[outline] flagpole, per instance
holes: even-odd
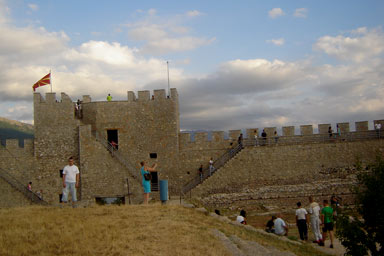
[[[168,80],[168,95],[170,98],[170,90],[169,75],[169,63],[167,60],[167,66]]]
[[[52,83],[51,70],[50,70],[49,74],[50,72],[50,80],[51,92],[52,94]]]

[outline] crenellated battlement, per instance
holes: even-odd
[[[68,103],[72,104],[73,103],[71,99],[66,93],[62,92],[60,102],[56,97],[56,93],[54,92],[50,93],[46,93],[45,95],[45,99],[40,93],[34,93],[34,104],[44,103],[47,104],[65,103],[69,104]]]
[[[0,150],[4,151],[8,151],[13,153],[17,152],[19,154],[24,154],[29,155],[33,154],[34,144],[34,139],[24,139],[24,146],[22,147],[20,146],[19,141],[18,139],[6,139],[5,142],[5,147],[0,147]]]
[[[199,144],[207,142],[214,142],[216,143],[232,141],[237,141],[237,140],[242,132],[244,139],[249,138],[253,139],[256,133],[260,139],[263,130],[267,133],[267,137],[273,137],[275,131],[278,131],[277,127],[266,127],[262,128],[251,128],[245,129],[245,133],[241,130],[230,130],[227,132],[228,136],[228,139],[224,137],[225,131],[199,132],[193,132],[189,133],[185,132],[180,133],[179,138],[182,145],[186,143],[194,143]],[[287,126],[281,127],[282,134],[278,133],[278,137],[291,136],[306,136],[326,134],[328,135],[328,130],[330,126],[333,132],[333,133],[337,133],[337,126],[339,127],[341,133],[356,132],[364,132],[369,131],[369,121],[360,121],[355,123],[355,128],[353,131],[350,127],[350,123],[347,122],[337,123],[335,125],[329,124],[318,124],[317,128],[317,132],[316,134],[313,125],[300,125],[298,128],[299,134],[296,134],[296,126]],[[382,128],[380,129],[384,130],[384,120],[374,120],[373,125],[380,123]]]

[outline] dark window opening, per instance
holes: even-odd
[[[151,180],[151,190],[154,191],[159,191],[158,175],[158,172],[151,172],[152,179]]]
[[[157,159],[157,153],[150,153],[150,158],[153,159]]]
[[[59,169],[60,177],[61,178],[63,178],[63,169],[61,169],[60,171]]]
[[[113,146],[114,144],[115,149],[118,149],[118,130],[114,129],[115,130],[107,130],[107,139]]]
[[[118,205],[125,204],[125,197],[96,197],[95,199],[97,204],[99,205],[114,204]]]

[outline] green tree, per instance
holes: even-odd
[[[340,214],[337,219],[337,228],[336,235],[346,249],[346,255],[368,255],[369,251],[372,256],[380,255],[384,255],[384,174],[384,161],[378,158],[374,165],[369,166],[357,176],[358,180],[358,184],[352,189],[356,193],[355,204],[356,209],[347,209]]]

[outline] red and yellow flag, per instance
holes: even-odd
[[[51,73],[49,73],[33,85],[33,91],[37,90],[35,89],[41,86],[43,86],[51,83]]]

